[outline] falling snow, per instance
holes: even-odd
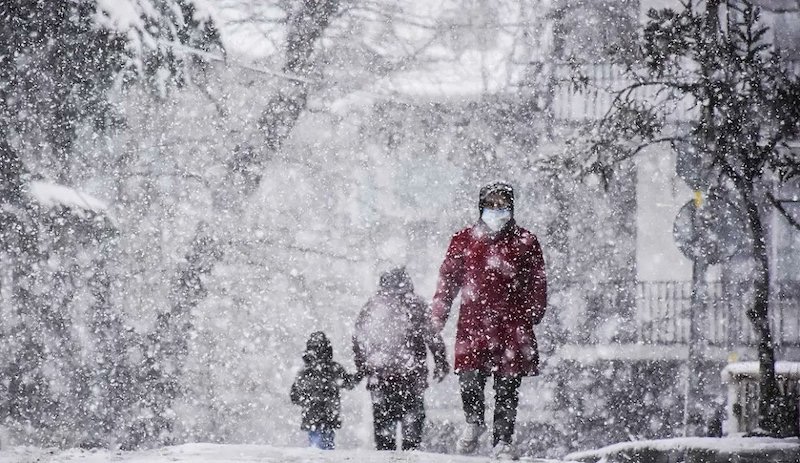
[[[522,377],[509,451],[525,461],[671,461],[691,461],[695,454],[797,463],[800,445],[800,3],[774,0],[411,0],[74,0],[67,2],[4,0],[0,10],[0,461],[487,462],[501,452],[510,385]],[[364,368],[419,360],[407,336],[411,330],[428,342],[427,378],[413,394],[425,402],[422,441],[414,451],[377,452],[374,431],[375,380]],[[334,452],[308,449],[310,437],[289,394],[298,371],[309,368],[306,340],[317,330],[327,334],[342,382],[360,381],[338,393]],[[473,457],[460,455],[471,403],[469,373],[485,373],[486,432],[476,441]],[[414,319],[379,287],[381,274],[403,267],[413,284]],[[371,351],[363,366],[354,343]]]

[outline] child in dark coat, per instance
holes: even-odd
[[[314,332],[309,337],[303,358],[305,365],[298,374],[291,388],[290,396],[292,403],[302,407],[302,418],[301,429],[308,432],[310,446],[327,450],[334,449],[335,430],[341,427],[340,412],[340,388],[353,389],[360,379],[357,375],[348,374],[340,364],[334,361],[331,343],[323,332]]]

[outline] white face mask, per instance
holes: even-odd
[[[482,211],[481,220],[494,232],[500,231],[511,218],[511,211],[508,209],[494,209],[486,208]]]

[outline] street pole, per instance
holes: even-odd
[[[704,331],[706,292],[706,285],[705,281],[707,266],[702,260],[697,259],[693,262],[692,291],[690,310],[690,336],[688,350],[687,375],[684,410],[684,437],[697,436],[702,426],[702,415],[701,404],[703,377],[703,365],[702,360],[704,352]]]
[[[697,436],[702,427],[702,411],[700,402],[705,381],[703,377],[703,359],[705,352],[706,338],[705,334],[706,322],[706,308],[707,294],[706,271],[708,267],[706,260],[703,256],[698,255],[693,258],[692,275],[692,288],[689,312],[689,333],[688,356],[686,364],[686,376],[684,404],[684,437]],[[692,222],[696,234],[704,233],[700,210],[704,204],[701,191],[696,191],[694,200],[695,208],[693,212]]]
[[[703,389],[702,356],[704,352],[706,296],[706,281],[707,257],[700,252],[694,254],[692,276],[692,293],[690,307],[690,333],[684,411],[684,436],[695,436],[699,431],[702,419],[700,401]],[[713,56],[717,51],[719,27],[719,8],[722,0],[706,0],[704,16],[704,38],[701,42],[700,65],[705,84],[704,92],[706,100],[702,108],[703,129],[702,133],[703,145],[701,149],[705,151],[714,146],[716,139],[714,118],[717,101],[715,90],[711,84],[715,70]],[[695,191],[692,224],[696,238],[707,232],[701,220],[703,203],[702,191]]]

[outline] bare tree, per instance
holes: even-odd
[[[216,225],[238,214],[248,198],[260,185],[267,161],[280,150],[306,106],[313,81],[315,69],[315,52],[323,35],[339,9],[339,0],[303,0],[288,14],[284,70],[285,82],[270,99],[259,120],[258,129],[261,136],[258,145],[242,143],[226,164],[225,188],[213,192],[215,215],[219,222],[213,224],[201,222],[198,226],[184,262],[173,279],[170,297],[171,308],[159,316],[157,341],[168,357],[172,358],[178,367],[172,376],[179,374],[181,360],[186,354],[186,331],[191,328],[192,310],[207,296],[202,277],[211,271],[224,255],[225,239],[221,238],[223,232]],[[175,383],[175,379],[163,378],[166,382]]]

